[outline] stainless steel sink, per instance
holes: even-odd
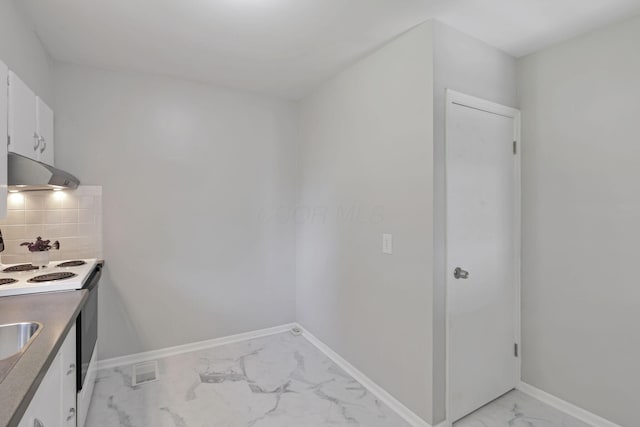
[[[23,323],[4,324],[0,325],[0,382],[2,382],[29,345],[42,330],[42,324],[35,322],[21,322]]]
[[[23,352],[40,331],[42,327],[41,323],[33,322],[22,322],[24,323],[5,324],[0,326],[0,362],[10,359]]]

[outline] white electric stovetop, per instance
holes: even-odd
[[[30,264],[0,264],[0,297],[5,296],[47,292],[65,291],[81,289],[85,281],[97,263],[97,259],[81,259],[83,260],[53,261],[46,267],[38,269],[33,269],[22,271],[10,271],[18,266],[30,266]],[[85,264],[74,266],[64,266],[64,263],[78,263],[83,262]],[[60,280],[52,280],[59,276]]]

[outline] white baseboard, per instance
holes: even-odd
[[[520,382],[517,387],[517,389],[575,418],[594,427],[622,427],[599,416],[552,395],[526,383]]]
[[[299,325],[297,326],[303,330],[303,336],[328,357],[341,368],[367,389],[381,401],[388,406],[399,415],[413,427],[430,427],[432,426],[408,408],[359,370],[321,341],[306,330],[306,329]]]
[[[262,337],[273,335],[289,331],[293,327],[298,325],[294,323],[270,328],[224,337],[192,343],[124,356],[97,361],[97,369],[107,369],[119,366],[128,365],[176,355],[220,346]]]

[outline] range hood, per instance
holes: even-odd
[[[49,165],[39,162],[15,153],[8,152],[8,186],[10,191],[60,190],[67,189],[76,189],[80,182],[76,177],[66,172]]]

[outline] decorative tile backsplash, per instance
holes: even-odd
[[[4,237],[5,249],[0,255],[1,264],[24,263],[32,262],[27,248],[19,244],[26,241],[34,241],[39,235],[45,240],[60,241],[60,250],[51,250],[50,255],[51,260],[86,258],[102,258],[102,186],[80,186],[74,191],[43,191],[10,193],[8,197],[8,214],[6,219],[0,221],[0,228]]]

